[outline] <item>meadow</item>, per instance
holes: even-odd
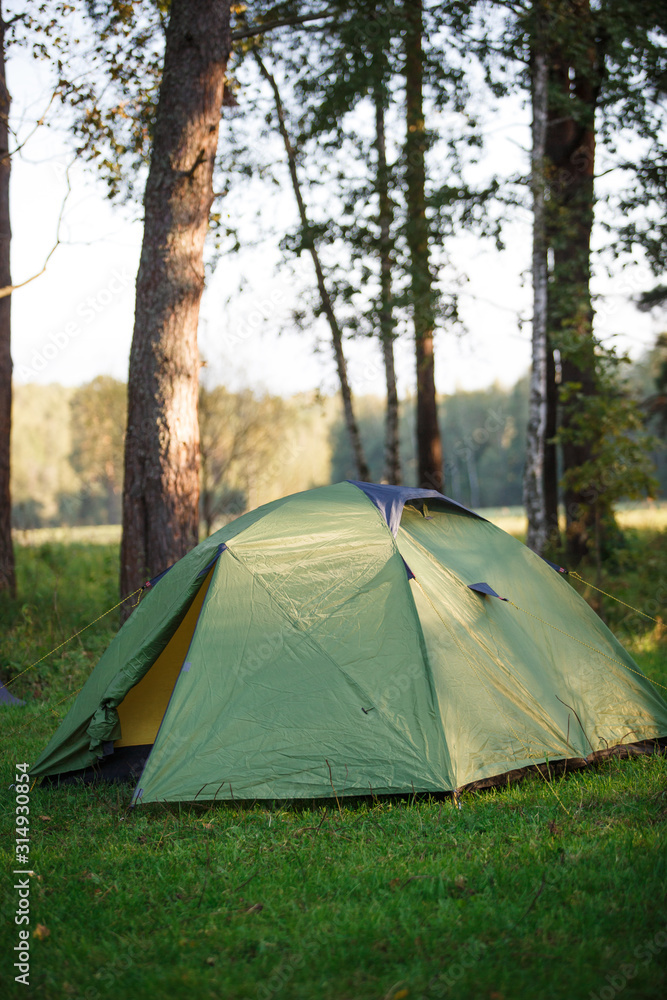
[[[238,1000],[392,1000],[451,997],[473,1000],[658,998],[665,995],[667,959],[666,887],[667,760],[661,755],[617,759],[549,781],[536,772],[518,785],[462,794],[459,809],[451,797],[415,796],[293,803],[147,805],[130,811],[127,786],[32,787],[29,806],[29,874],[15,875],[16,764],[33,762],[119,625],[114,611],[48,656],[48,652],[117,603],[117,547],[114,537],[26,535],[18,546],[19,599],[0,605],[2,635],[0,674],[27,704],[1,710],[2,846],[3,880],[0,979],[3,997],[157,1000],[186,997]],[[667,639],[661,624],[667,602],[667,511],[622,511],[623,539],[598,578],[595,567],[583,567],[580,574],[623,601],[624,606],[578,582],[573,585],[593,601],[643,669],[667,693]],[[17,881],[29,883],[29,986],[14,981],[19,942]]]

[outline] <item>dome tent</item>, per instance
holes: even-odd
[[[282,498],[238,518],[200,544],[156,581],[107,649],[32,771],[32,775],[60,776],[95,766],[118,775],[138,755],[143,764],[132,802],[232,799],[294,799],[349,794],[449,791],[547,761],[582,760],[603,749],[667,736],[667,705],[595,613],[553,567],[495,525],[434,491],[346,482]]]

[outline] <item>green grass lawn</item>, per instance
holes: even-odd
[[[666,994],[667,942],[667,760],[660,756],[617,760],[549,782],[535,773],[519,785],[463,795],[459,810],[451,798],[414,798],[290,804],[146,806],[128,811],[129,791],[125,786],[30,790],[30,875],[14,875],[15,811],[14,764],[34,761],[117,627],[115,611],[16,680],[13,690],[28,700],[25,708],[1,709],[2,851],[3,862],[1,996],[14,997],[156,1000],[181,997],[268,1000],[390,1000],[453,997],[477,1000],[661,998]],[[18,548],[20,599],[0,605],[0,676],[8,680],[116,602],[116,546],[53,541]],[[623,543],[599,584],[603,589],[661,619],[667,604],[667,537],[656,526],[629,526]],[[604,597],[600,610],[650,677],[667,686],[667,638],[659,625]],[[19,898],[14,879],[30,881],[30,987],[15,983],[12,965],[21,927],[13,921]],[[595,583],[595,572],[583,567],[580,574]]]

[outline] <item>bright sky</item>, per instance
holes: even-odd
[[[69,167],[71,191],[64,205],[67,169],[73,158],[61,134],[40,127],[11,163],[12,277],[16,284],[38,272],[55,243],[59,213],[63,210],[59,245],[42,276],[12,295],[13,353],[16,381],[77,385],[104,373],[126,380],[133,322],[134,288],[141,243],[140,209],[119,208],[106,200],[104,188],[82,163]],[[209,378],[235,388],[246,384],[284,395],[316,388],[335,393],[336,375],[325,326],[306,332],[290,329],[289,310],[298,304],[294,283],[276,274],[277,250],[256,246],[220,263],[208,283],[201,311],[200,346],[209,366]],[[439,392],[479,388],[498,380],[509,386],[526,371],[530,361],[530,328],[524,321],[530,317],[530,218],[528,213],[505,232],[507,249],[500,253],[468,235],[457,240],[450,252],[455,264],[469,279],[461,291],[462,313],[469,332],[461,338],[440,330],[436,342],[436,382]],[[597,332],[605,337],[618,334],[618,345],[636,357],[653,342],[657,329],[651,317],[634,309],[631,296],[655,282],[640,265],[612,279],[596,279],[595,291],[606,295],[599,307]],[[9,62],[8,79],[13,98],[12,124],[22,141],[45,109],[49,96],[45,72],[18,52]],[[522,168],[527,144],[526,112],[516,111],[514,120],[491,122],[488,157],[494,162]],[[358,393],[383,394],[383,372],[378,344],[367,341],[346,344],[352,387]],[[412,347],[408,339],[396,345],[400,394],[414,389]],[[302,280],[311,280],[310,260],[301,261]],[[242,280],[243,294],[232,294]],[[290,189],[280,196],[291,199]]]

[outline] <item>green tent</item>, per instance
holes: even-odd
[[[433,491],[347,482],[279,499],[235,520],[203,542],[156,581],[110,645],[31,773],[60,777],[95,766],[100,774],[118,774],[142,761],[132,802],[229,799],[272,799],[453,790],[547,761],[583,760],[609,748],[667,736],[667,705],[599,618],[553,566],[488,521]]]

